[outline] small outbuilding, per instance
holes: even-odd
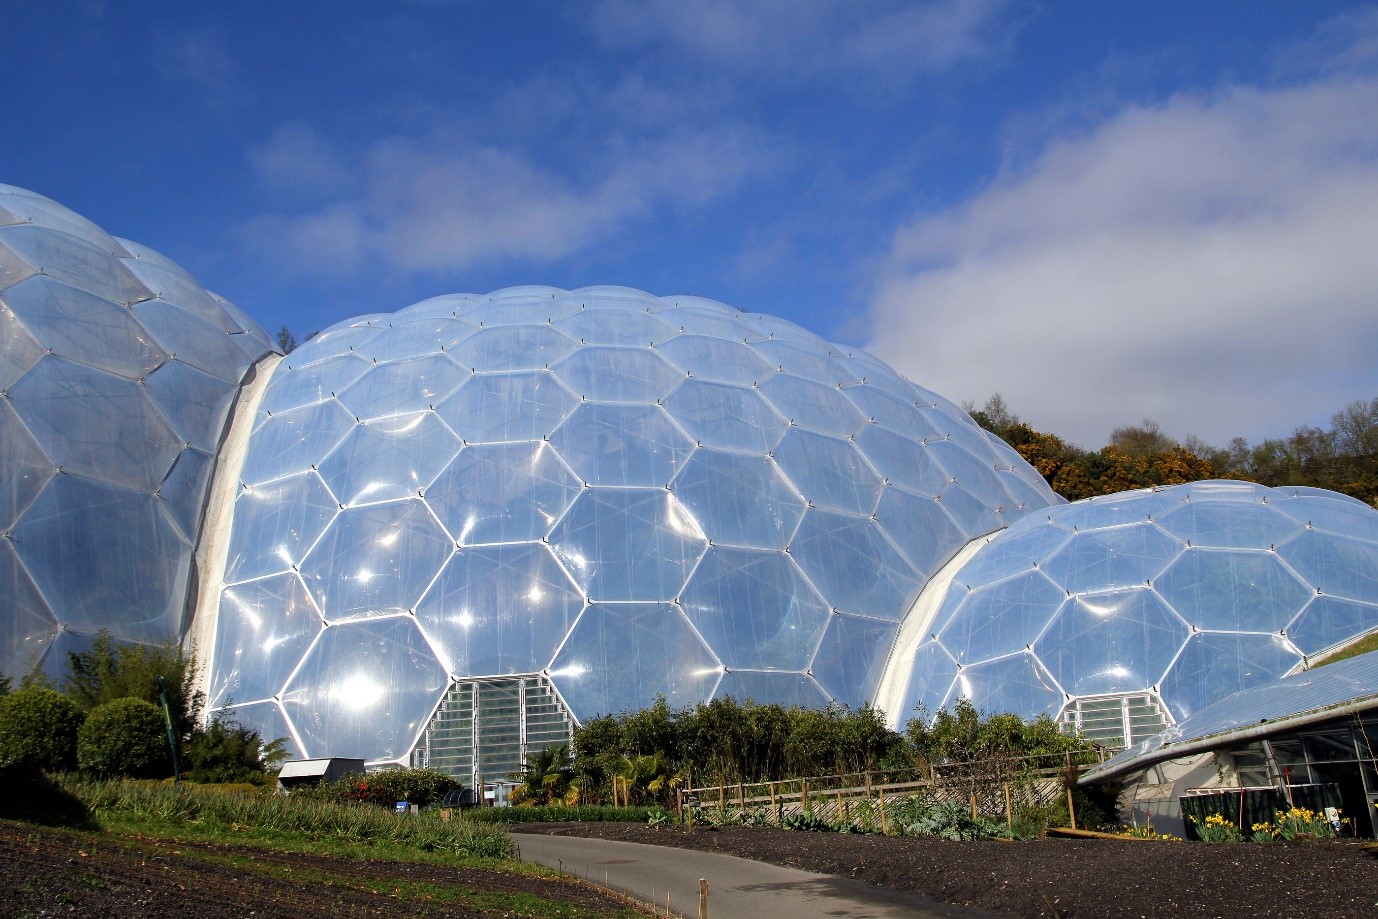
[[[294,787],[321,782],[331,783],[349,775],[364,775],[366,771],[364,759],[331,757],[324,758],[289,761],[283,764],[278,776],[278,791],[290,792]]]

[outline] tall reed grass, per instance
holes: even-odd
[[[428,814],[399,814],[372,806],[250,793],[242,794],[201,788],[194,785],[173,786],[165,783],[122,780],[96,781],[69,774],[55,779],[62,789],[84,803],[98,819],[114,817],[158,823],[195,823],[260,830],[350,842],[386,844],[474,858],[511,858],[515,852],[510,839],[502,828],[460,820],[446,822]]]

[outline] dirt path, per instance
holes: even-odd
[[[1143,917],[1213,917],[1240,919],[1323,916],[1327,919],[1370,919],[1378,915],[1378,859],[1351,842],[1324,842],[1208,845],[1199,843],[1053,839],[1016,843],[996,841],[952,842],[942,840],[800,832],[770,828],[726,827],[716,830],[603,823],[580,824],[527,824],[513,827],[513,832],[589,836],[718,852],[821,873],[839,875],[928,896],[940,901],[1021,917],[1136,919]]]
[[[0,917],[52,916],[229,919],[273,917],[427,917],[465,919],[504,917],[587,919],[636,916],[609,896],[578,883],[469,868],[352,860],[85,833],[72,833],[0,820]]]

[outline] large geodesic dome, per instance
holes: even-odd
[[[541,679],[577,719],[644,707],[661,695],[678,707],[722,695],[809,706],[870,701],[901,620],[930,575],[967,542],[1058,501],[1031,467],[952,404],[906,381],[874,357],[834,347],[791,323],[692,297],[659,298],[624,288],[551,289],[525,286],[482,296],[443,297],[329,329],[277,365],[258,410],[237,498],[212,666],[211,702],[296,741],[303,753],[344,752],[377,760],[405,757],[452,681],[525,674]]]
[[[68,650],[78,649],[100,629],[123,641],[160,642],[183,635],[202,512],[224,426],[242,379],[256,360],[274,347],[266,334],[233,305],[201,288],[184,270],[151,249],[112,236],[48,198],[0,184],[0,552],[0,673],[20,675],[39,665],[58,676]]]
[[[994,537],[955,573],[914,656],[907,702],[933,712],[964,697],[984,711],[1060,715],[1070,724],[1118,744],[1138,740],[1233,693],[1280,678],[1308,660],[1378,627],[1378,512],[1357,500],[1318,489],[1213,481],[1094,498],[1030,515]]]

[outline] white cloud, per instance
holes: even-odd
[[[314,270],[336,270],[376,262],[400,271],[456,271],[496,260],[551,261],[579,251],[662,206],[695,206],[714,200],[772,161],[765,139],[749,129],[725,127],[627,145],[596,155],[580,175],[555,171],[517,150],[462,142],[422,142],[395,137],[372,144],[354,171],[360,192],[314,210],[261,215],[242,228],[242,235],[287,263]]]
[[[337,194],[349,186],[349,170],[340,153],[326,140],[305,124],[291,123],[279,127],[266,143],[249,151],[250,163],[261,182],[274,193],[309,197]]]
[[[600,40],[611,47],[644,47],[670,44],[712,64],[753,73],[767,73],[789,82],[848,70],[887,82],[912,78],[916,74],[941,72],[965,62],[984,57],[1007,43],[1016,25],[1008,0],[936,0],[920,3],[879,0],[863,3],[852,0],[749,0],[602,0],[594,9],[589,23]]]
[[[1112,427],[1152,416],[1177,437],[1195,433],[1209,440],[1286,434],[1298,424],[1323,422],[1348,401],[1378,393],[1378,118],[1378,79],[1345,74],[1276,90],[1233,85],[1211,93],[1181,93],[1157,105],[1124,107],[1093,130],[1051,142],[1026,167],[1001,175],[969,200],[946,211],[923,215],[899,232],[872,305],[873,349],[919,382],[956,399],[981,399],[997,390],[1031,423],[1092,448],[1102,445]]]

